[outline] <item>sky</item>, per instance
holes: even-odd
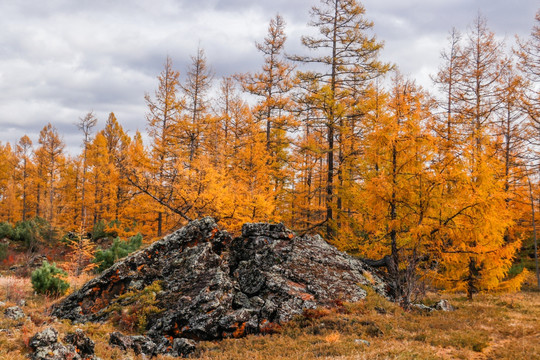
[[[146,131],[144,93],[153,94],[166,57],[171,57],[175,66],[183,75],[198,47],[203,48],[216,79],[236,73],[256,71],[261,67],[262,59],[254,44],[266,36],[269,20],[279,12],[286,22],[287,54],[305,54],[299,38],[314,31],[308,24],[310,7],[319,4],[319,0],[90,0],[0,0],[0,142],[14,144],[26,133],[36,145],[40,130],[49,122],[57,128],[67,146],[67,151],[74,154],[80,151],[82,137],[75,124],[91,110],[99,119],[97,129],[102,129],[110,112],[114,112],[121,125],[132,135],[138,130]],[[512,45],[515,36],[528,37],[534,24],[534,16],[540,7],[536,0],[364,0],[365,17],[374,22],[374,33],[385,45],[380,58],[397,65],[402,73],[429,89],[432,85],[429,76],[436,73],[440,60],[440,52],[446,48],[448,32],[454,27],[465,33],[468,26],[479,13],[487,18],[489,28],[501,39]]]

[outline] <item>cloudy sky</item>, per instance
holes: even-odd
[[[109,112],[113,111],[129,134],[145,129],[145,114],[144,93],[153,92],[157,84],[156,77],[161,70],[166,56],[170,55],[176,68],[183,74],[198,46],[204,49],[217,79],[234,73],[258,70],[262,58],[253,45],[265,37],[269,19],[279,12],[287,22],[288,54],[304,53],[299,40],[301,35],[308,33],[309,10],[319,0],[76,0],[0,0],[0,141],[15,143],[24,134],[28,134],[36,144],[39,130],[50,121],[63,136],[70,152],[78,152],[80,137],[74,123],[92,109],[99,119],[98,128],[102,127]],[[537,0],[363,0],[367,18],[375,23],[374,30],[379,40],[385,43],[382,58],[397,64],[403,73],[430,88],[429,75],[436,72],[440,51],[445,47],[448,32],[453,26],[465,32],[468,26],[479,12],[488,19],[488,26],[501,38],[512,44],[515,34],[527,38],[534,23],[534,15],[539,8]]]

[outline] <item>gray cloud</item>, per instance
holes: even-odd
[[[63,135],[69,149],[75,151],[79,148],[80,138],[74,123],[88,111],[94,110],[102,127],[109,112],[114,111],[122,125],[132,133],[145,128],[144,92],[152,93],[157,85],[156,77],[161,70],[166,56],[172,56],[176,68],[183,74],[198,46],[203,47],[217,79],[237,72],[254,71],[260,67],[261,57],[254,47],[254,42],[263,40],[269,20],[278,12],[286,19],[288,36],[287,53],[301,53],[300,36],[308,32],[309,10],[316,0],[203,0],[133,0],[128,2],[105,0],[0,1],[0,22],[3,28],[0,34],[0,141],[15,143],[25,132],[36,142],[39,131],[50,120]],[[537,5],[533,0],[510,1],[504,0],[365,0],[366,16],[375,23],[374,32],[386,44],[382,55],[384,59],[398,64],[404,73],[418,79],[421,84],[429,86],[429,74],[437,70],[440,50],[446,45],[445,37],[454,25],[464,31],[480,10],[487,17],[489,26],[500,36],[513,41],[513,35],[527,36],[533,24]]]

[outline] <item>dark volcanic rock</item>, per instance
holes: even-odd
[[[241,236],[234,239],[225,231],[219,229],[213,219],[205,218],[193,222],[146,248],[123,259],[56,305],[52,315],[78,322],[105,320],[109,315],[111,306],[118,302],[118,296],[127,292],[143,289],[159,279],[163,290],[156,294],[157,305],[162,311],[149,317],[145,336],[135,339],[117,334],[111,337],[111,343],[147,354],[157,353],[186,354],[192,351],[190,340],[208,340],[242,336],[246,334],[272,331],[279,324],[287,321],[307,308],[334,305],[340,301],[355,302],[364,298],[367,294],[361,286],[370,286],[385,296],[385,283],[361,261],[339,251],[318,236],[297,237],[281,224],[244,224]]]
[[[81,329],[77,329],[74,333],[69,333],[64,337],[64,342],[73,346],[78,354],[84,359],[89,359],[93,358],[94,352],[95,344]]]
[[[148,355],[152,356],[156,354],[157,350],[157,345],[149,338],[145,336],[138,335],[134,336],[127,336],[122,334],[118,332],[114,332],[110,334],[109,344],[116,346],[124,350],[133,350],[137,355],[140,354]]]
[[[50,327],[35,334],[29,341],[29,345],[32,351],[29,359],[36,360],[100,360],[94,354],[94,343],[85,335],[83,331],[79,329],[74,333],[66,335],[65,341],[69,344],[63,344],[58,341],[58,333],[55,328]]]

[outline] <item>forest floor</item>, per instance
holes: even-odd
[[[371,292],[365,300],[354,304],[343,304],[333,310],[321,309],[307,311],[271,335],[252,335],[244,338],[210,342],[201,342],[192,358],[225,360],[230,359],[401,359],[540,359],[540,292],[531,286],[518,293],[494,295],[479,294],[471,302],[461,294],[429,294],[423,302],[429,305],[442,298],[446,299],[457,309],[452,312],[434,311],[429,313],[419,310],[406,311]],[[116,329],[112,324],[72,324],[68,321],[52,319],[49,315],[49,308],[55,299],[33,294],[29,279],[9,276],[0,276],[0,301],[6,302],[0,309],[0,360],[24,360],[29,352],[27,344],[32,335],[48,326],[53,326],[63,335],[77,328],[83,329],[96,343],[96,355],[103,360],[114,359],[144,359],[108,345],[109,334]],[[4,309],[15,304],[24,299],[26,303],[22,308],[27,316],[21,320],[9,320],[3,316]],[[89,277],[69,279],[73,290],[77,290]],[[166,359],[171,357],[159,357],[156,359]]]

